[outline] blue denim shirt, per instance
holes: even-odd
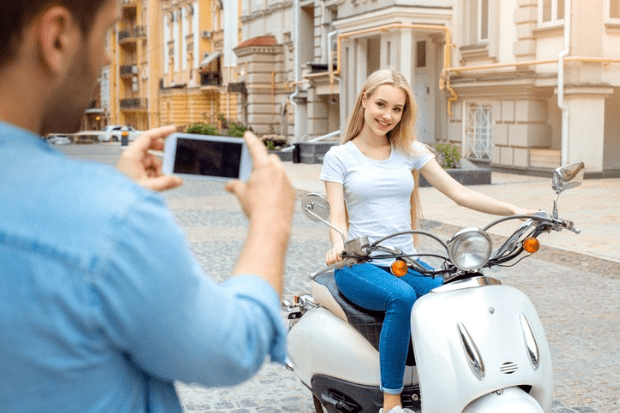
[[[218,285],[204,275],[189,249],[183,234],[161,197],[134,184],[110,167],[69,159],[32,133],[0,122],[0,412],[182,412],[172,381],[178,380],[212,386],[232,385],[244,380],[258,370],[267,355],[281,363],[285,356],[285,330],[279,315],[278,296],[268,283],[253,275],[238,276]]]

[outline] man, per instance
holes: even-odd
[[[143,133],[123,154],[117,166],[123,175],[106,166],[72,161],[49,146],[39,137],[49,132],[68,132],[76,130],[101,65],[108,60],[104,50],[104,38],[120,16],[116,0],[17,0],[0,4],[0,220],[0,412],[181,412],[172,381],[179,380],[211,386],[232,385],[254,375],[268,354],[274,361],[284,361],[284,331],[278,312],[278,296],[282,288],[282,276],[293,211],[294,192],[278,159],[268,156],[262,144],[250,133],[246,137],[255,165],[248,183],[233,181],[225,187],[237,196],[250,222],[247,239],[229,280],[217,286],[204,275],[160,196],[142,187],[160,190],[180,185],[179,178],[161,175],[160,162],[149,154],[149,148],[162,149],[163,138],[175,130],[170,126]]]

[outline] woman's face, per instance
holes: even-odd
[[[406,93],[401,89],[392,85],[386,84],[378,87],[373,94],[369,96],[365,93],[362,98],[362,105],[365,109],[364,116],[364,129],[377,136],[384,136],[393,129],[394,129],[401,120],[406,101]]]

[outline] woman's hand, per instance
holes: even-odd
[[[344,246],[340,244],[339,244],[335,246],[332,249],[326,253],[326,265],[330,265],[334,264],[343,260],[342,254],[344,250]]]
[[[515,207],[513,211],[513,214],[516,215],[534,215],[539,211],[537,210],[532,210]]]

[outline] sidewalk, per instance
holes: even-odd
[[[620,263],[620,178],[585,180],[581,186],[562,193],[559,198],[558,207],[560,217],[571,220],[583,231],[578,235],[568,231],[540,236],[541,245]],[[500,200],[506,201],[525,208],[542,209],[551,212],[553,208],[554,192],[551,188],[551,175],[547,178],[492,172],[492,185],[469,186],[470,188]],[[419,189],[425,219],[431,220],[460,227],[482,227],[491,222],[494,217],[464,208],[458,206],[434,188],[429,187]],[[325,193],[323,183],[319,179],[321,164],[294,164],[290,162],[284,162],[285,168],[295,188],[301,191]],[[503,236],[510,235],[515,228],[513,222],[495,226],[490,232]]]

